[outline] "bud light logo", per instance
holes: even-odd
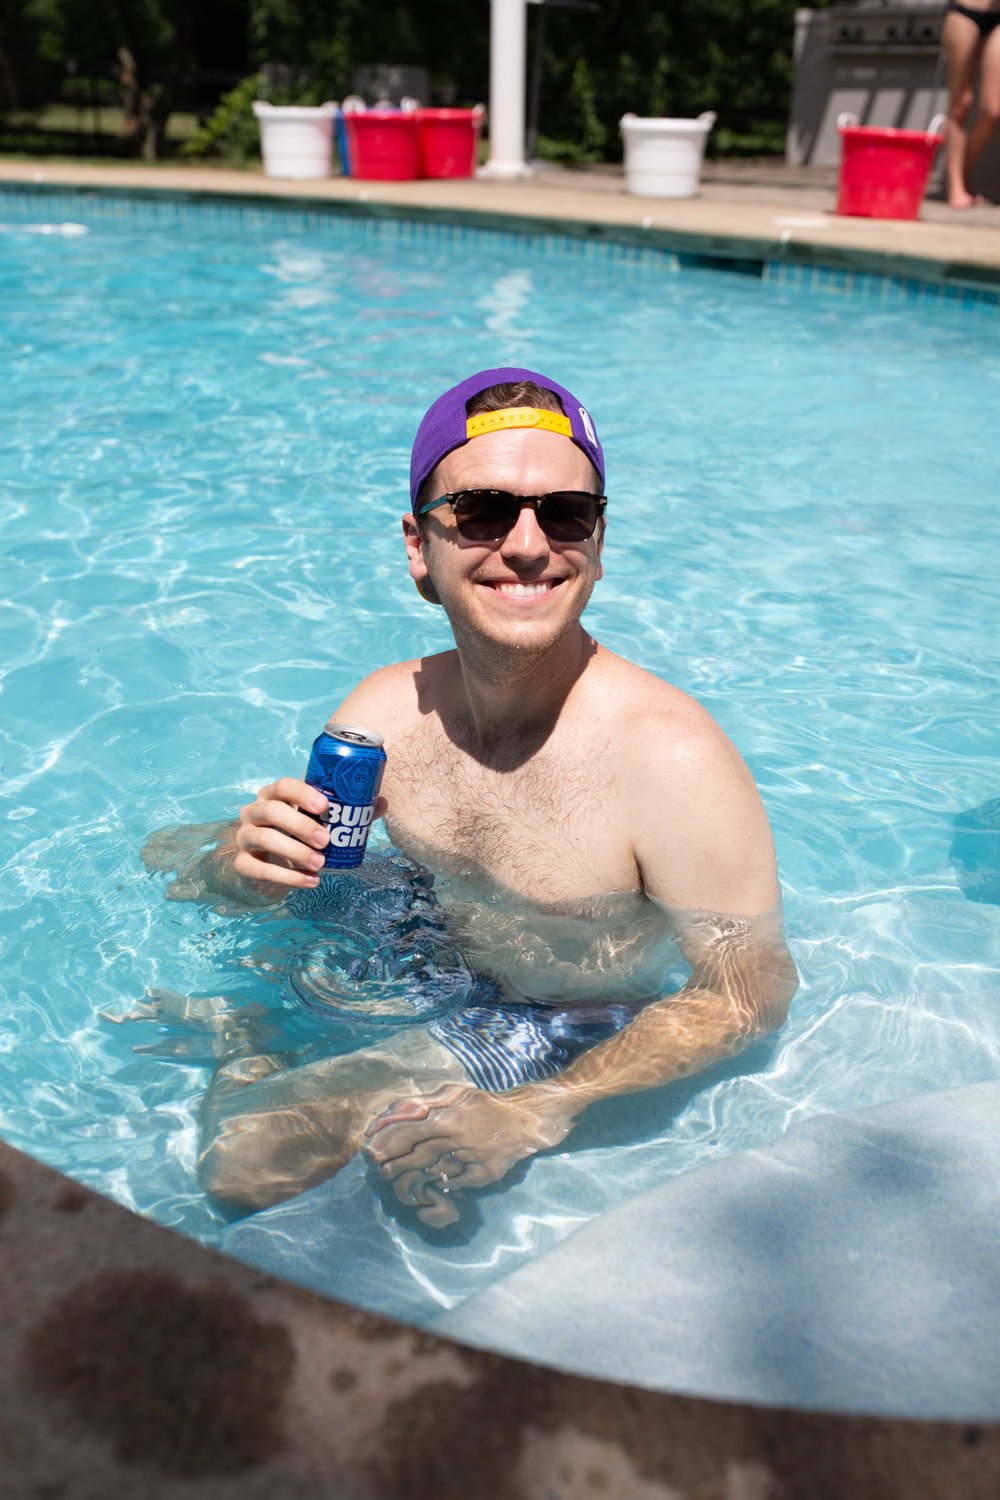
[[[343,802],[362,803],[370,801],[380,765],[377,761],[365,759],[344,758],[338,760],[333,769],[332,776],[332,793]]]
[[[331,864],[340,863],[336,851],[349,850],[364,850],[374,813],[374,805],[344,804],[331,800],[326,819],[330,835],[327,862]]]

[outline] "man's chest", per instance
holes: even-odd
[[[622,793],[609,758],[598,750],[573,754],[566,740],[503,771],[483,764],[446,741],[416,735],[400,744],[389,765],[383,790],[389,799],[387,823],[391,836],[417,858],[431,856],[454,871],[473,876],[480,874],[539,903],[570,901],[608,891],[638,888],[639,879],[632,853]]]

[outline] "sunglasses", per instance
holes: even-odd
[[[446,503],[453,508],[458,534],[465,540],[482,543],[497,542],[506,537],[516,524],[521,508],[527,504],[534,509],[539,527],[551,541],[567,543],[581,542],[593,536],[599,518],[607,503],[606,496],[579,491],[557,491],[535,496],[523,496],[497,489],[466,489],[441,496],[420,506],[417,515],[421,516]]]

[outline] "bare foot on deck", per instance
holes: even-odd
[[[948,203],[952,209],[963,210],[982,206],[984,202],[983,196],[979,194],[972,194],[963,189],[958,192],[949,194]]]

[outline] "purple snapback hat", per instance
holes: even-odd
[[[468,442],[474,434],[469,431],[465,405],[471,398],[494,385],[529,381],[558,395],[570,427],[569,437],[588,457],[596,470],[603,490],[605,482],[604,456],[593,422],[586,408],[566,389],[550,378],[524,368],[504,367],[484,371],[467,378],[444,393],[429,408],[419,426],[412,449],[410,476],[411,503],[415,503],[422,485],[440,461],[450,452]]]

